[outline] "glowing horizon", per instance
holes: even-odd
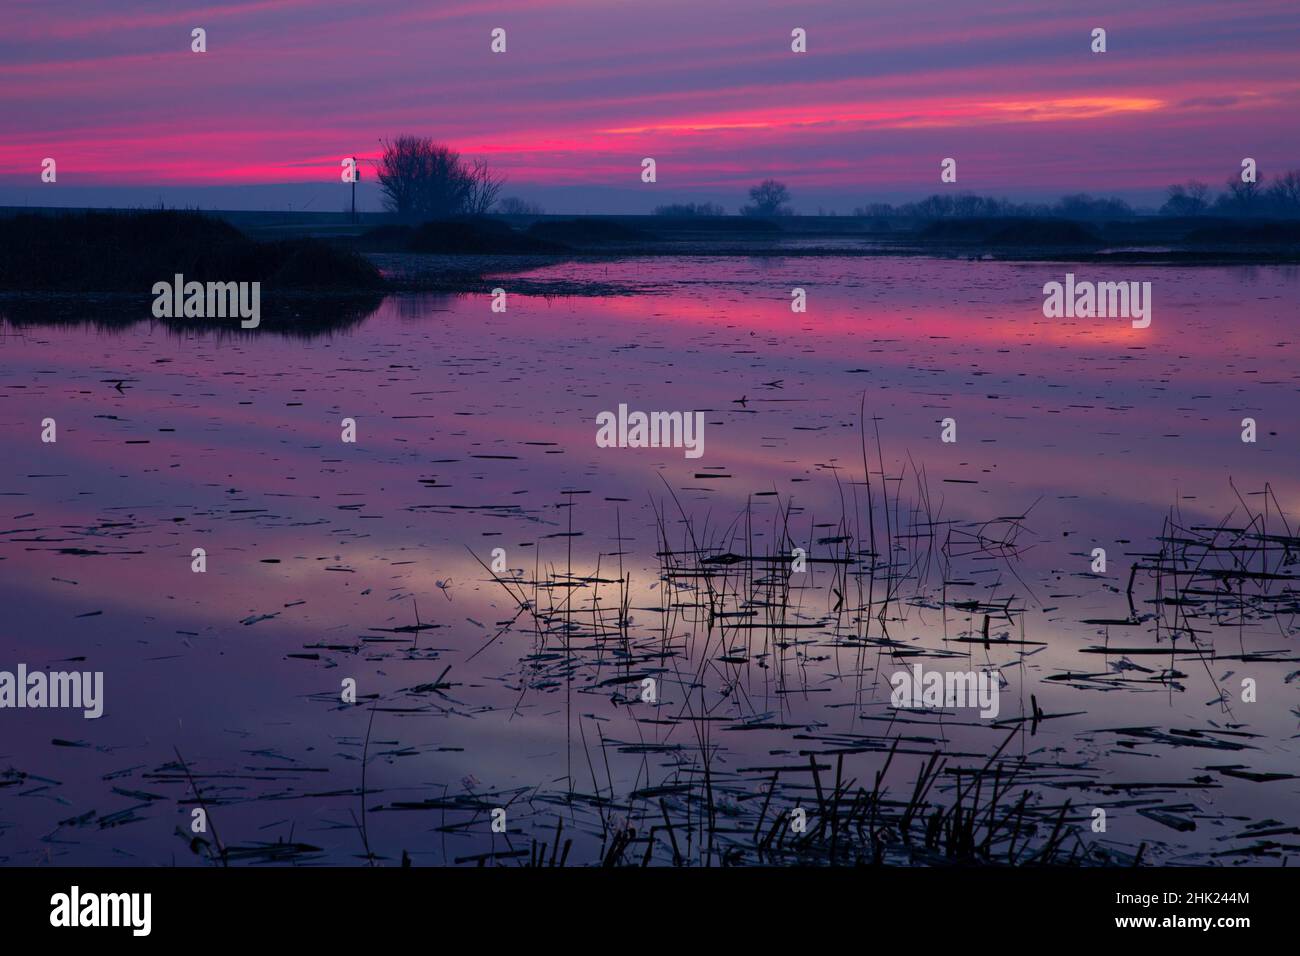
[[[333,1],[263,0],[176,12],[144,0],[130,0],[109,13],[81,1],[59,11],[23,1],[0,50],[0,108],[6,116],[0,147],[0,200],[40,203],[57,199],[37,178],[43,157],[57,158],[60,185],[92,199],[124,187],[234,187],[337,183],[340,157],[376,158],[381,139],[405,133],[429,135],[470,156],[485,156],[508,178],[508,195],[583,188],[598,198],[618,190],[646,207],[688,196],[735,205],[749,183],[770,176],[786,181],[799,202],[863,203],[887,195],[937,192],[939,159],[958,158],[958,190],[1020,197],[1083,191],[1155,197],[1169,184],[1195,178],[1219,186],[1251,155],[1266,177],[1300,165],[1300,135],[1289,118],[1300,82],[1296,69],[1300,25],[1285,3],[1256,0],[1226,7],[1199,2],[1139,10],[1108,2],[1082,16],[1063,0],[1033,9],[1011,0],[977,10],[956,2],[931,5],[920,19],[911,4],[890,1],[867,11],[846,0],[793,9],[776,2],[632,5],[576,0],[423,6],[402,2],[376,10]],[[639,188],[640,159],[658,161],[658,187]],[[507,53],[491,53],[489,33],[495,26],[507,29]],[[190,28],[207,30],[207,53],[190,52]],[[808,53],[790,52],[790,30],[806,29]],[[1107,29],[1107,53],[1090,52],[1090,31]]]

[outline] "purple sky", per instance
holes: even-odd
[[[1088,190],[1155,204],[1167,184],[1196,177],[1219,187],[1251,155],[1265,176],[1300,165],[1295,93],[1300,86],[1300,11],[1292,0],[1079,3],[1074,0],[778,3],[771,0],[355,3],[285,0],[210,5],[141,0],[47,3],[9,0],[0,57],[0,203],[46,205],[166,202],[245,208],[342,209],[341,156],[376,157],[380,138],[408,132],[434,136],[469,155],[486,155],[508,178],[507,191],[559,211],[634,212],[679,199],[710,200],[735,211],[750,184],[769,175],[788,182],[801,212],[917,197],[945,188],[1032,199]],[[941,187],[938,163],[948,155],[958,160],[958,184]],[[640,161],[649,155],[658,161],[658,183],[640,183]],[[40,183],[40,163],[47,155],[58,162],[58,183]],[[190,53],[190,30],[205,27],[209,52]],[[489,51],[492,28],[507,29],[507,53]],[[1107,53],[1090,52],[1092,28],[1107,29]],[[790,52],[790,32],[807,30],[808,53]],[[374,206],[373,187],[363,184],[362,204]]]

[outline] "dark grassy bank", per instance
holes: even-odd
[[[569,217],[530,215],[465,218],[412,225],[381,224],[375,215],[353,224],[336,214],[229,213],[184,211],[0,210],[0,295],[9,321],[37,321],[58,300],[66,314],[93,295],[97,320],[134,321],[151,318],[152,285],[181,273],[188,282],[262,282],[263,314],[286,325],[331,324],[331,315],[365,316],[388,291],[483,292],[500,276],[568,259],[604,259],[637,256],[921,256],[1026,261],[1198,264],[1300,263],[1300,223],[1283,221],[1141,216],[1107,221],[1005,216],[926,219],[860,216],[714,217],[638,216]],[[589,296],[608,292],[586,283],[551,284],[542,293]]]
[[[369,292],[383,289],[383,280],[374,265],[358,254],[309,237],[257,243],[221,219],[188,211],[150,211],[146,212],[87,212],[56,216],[28,214],[0,220],[0,292],[148,293],[154,283],[182,274],[186,281],[261,282],[267,295],[283,292]]]
[[[453,255],[562,255],[571,251],[570,246],[535,235],[531,230],[517,231],[505,222],[491,219],[459,219],[427,222],[417,226],[399,225],[384,225],[368,231],[356,239],[355,248],[366,251],[403,252],[417,254]]]
[[[1000,216],[929,219],[797,216],[768,219],[739,217],[606,216],[598,217],[513,216],[430,222],[417,227],[379,226],[347,240],[366,253],[466,256],[597,258],[637,256],[847,256],[907,255],[1018,260],[1202,263],[1300,262],[1300,225],[1293,221],[1235,220],[1218,217],[1139,217],[1111,220]]]
[[[421,254],[462,255],[524,255],[563,256],[590,251],[616,253],[631,246],[638,248],[664,241],[658,233],[626,224],[613,217],[560,219],[548,218],[525,224],[511,224],[500,218],[475,217],[427,222],[417,226],[383,225],[366,231],[355,240],[355,248],[367,251],[402,252]]]
[[[0,220],[0,318],[14,325],[91,324],[113,328],[153,319],[154,284],[182,275],[185,282],[260,282],[260,327],[311,335],[358,323],[378,309],[387,287],[377,267],[355,251],[314,238],[300,237],[258,242],[220,218],[189,211],[84,211],[60,214],[20,214]],[[237,318],[166,318],[172,325],[239,330]]]

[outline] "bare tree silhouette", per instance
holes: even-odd
[[[758,216],[788,215],[790,211],[787,205],[791,197],[786,184],[768,178],[748,191],[753,204],[742,208],[741,215]]]
[[[1292,215],[1300,213],[1300,170],[1291,170],[1275,180],[1269,191],[1269,197],[1274,206],[1282,209]]]
[[[1166,203],[1160,209],[1161,215],[1182,216],[1191,216],[1204,215],[1209,208],[1209,186],[1202,181],[1191,180],[1184,184],[1176,184],[1168,187]]]
[[[1277,177],[1266,188],[1263,174],[1254,182],[1243,182],[1236,176],[1229,177],[1224,191],[1212,198],[1209,186],[1196,181],[1169,187],[1167,202],[1159,209],[1162,215],[1186,216],[1195,215],[1214,215],[1235,218],[1300,218],[1300,170],[1291,170]]]
[[[492,173],[485,160],[479,159],[466,163],[456,151],[427,137],[403,135],[391,140],[381,141],[384,151],[376,166],[376,177],[383,193],[385,206],[401,219],[417,221],[446,218],[460,214],[484,214],[491,208],[504,184],[504,179]]]
[[[1262,181],[1258,179],[1251,182],[1243,182],[1233,175],[1226,181],[1226,192],[1220,195],[1216,201],[1216,208],[1227,214],[1245,217],[1260,214],[1263,210],[1263,201],[1265,194]]]
[[[478,158],[474,160],[468,169],[469,181],[465,212],[475,215],[486,215],[495,203],[505,182],[504,177],[493,174],[485,159]]]

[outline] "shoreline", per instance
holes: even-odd
[[[143,211],[8,215],[0,209],[0,233],[15,251],[0,268],[0,318],[16,326],[89,322],[118,326],[155,318],[180,327],[224,327],[220,317],[154,317],[152,290],[158,279],[180,273],[200,283],[260,282],[267,317],[278,324],[325,329],[361,322],[391,294],[489,295],[496,287],[523,296],[590,298],[657,294],[664,283],[524,275],[553,266],[677,259],[704,269],[733,260],[910,259],[996,264],[1072,266],[1098,269],[1138,267],[1245,268],[1300,265],[1300,221],[1135,220],[1105,223],[999,218],[898,223],[831,217],[788,217],[782,221],[717,217],[499,217],[428,222],[419,226],[338,224],[333,217],[285,222],[278,214],[244,214],[239,226],[218,215],[188,211]],[[1220,241],[1206,241],[1213,225]]]

